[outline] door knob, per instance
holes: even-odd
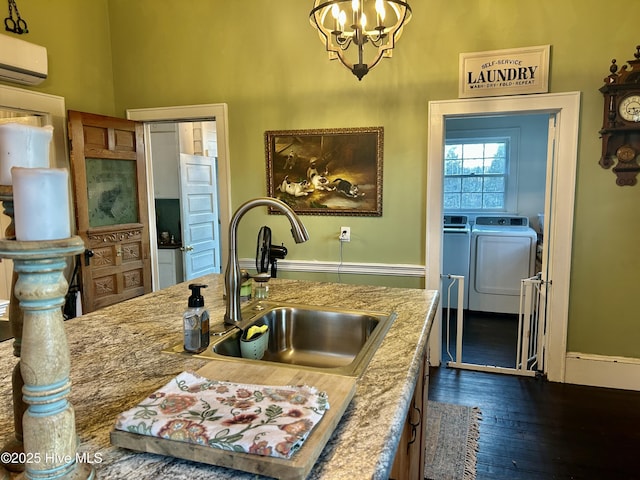
[[[188,252],[193,250],[193,247],[190,245],[188,245],[184,247],[180,247],[181,252],[182,251],[186,251]]]

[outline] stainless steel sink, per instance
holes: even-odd
[[[263,302],[257,306],[264,310],[255,310],[255,304],[250,311],[243,312],[243,320],[238,327],[218,339],[212,336],[211,344],[207,350],[194,356],[202,358],[233,359],[237,361],[241,357],[240,348],[240,338],[243,331],[254,325],[268,325],[269,344],[263,358],[259,360],[241,359],[248,362],[273,362],[308,369],[319,370],[353,376],[359,376],[365,369],[395,318],[395,314],[389,314],[289,304],[274,304]]]

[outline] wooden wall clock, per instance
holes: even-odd
[[[628,61],[628,65],[623,65],[618,73],[618,66],[614,58],[610,67],[610,74],[604,80],[606,84],[599,89],[604,97],[604,105],[603,126],[600,132],[602,143],[602,153],[599,163],[602,167],[607,169],[612,167],[617,178],[616,183],[621,186],[627,185],[631,186],[637,183],[637,175],[640,171],[640,167],[638,163],[640,152],[640,44],[634,55],[635,59]]]

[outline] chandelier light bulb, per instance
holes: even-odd
[[[339,6],[336,4],[334,4],[331,9],[331,13],[335,21],[335,31],[338,32],[342,31],[342,29],[339,25],[339,15],[340,11],[339,10]]]
[[[378,17],[378,26],[382,26],[382,22],[384,22],[386,12],[385,11],[384,4],[383,0],[376,0],[376,2],[375,6]]]
[[[338,4],[333,4],[331,8],[331,13],[334,19],[337,20],[339,19],[340,10]]]
[[[345,30],[346,20],[346,13],[344,10],[340,10],[338,22],[340,26],[340,30],[343,31]]]

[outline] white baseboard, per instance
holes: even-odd
[[[292,260],[285,260],[277,261],[278,270],[284,271],[301,272],[371,275],[401,276],[408,277],[426,277],[426,270],[425,265],[367,263],[314,261]],[[240,268],[251,271],[255,270],[255,259],[244,258],[239,260]]]
[[[565,383],[577,384],[640,391],[640,358],[605,356],[575,352],[568,352],[566,357],[565,374]]]

